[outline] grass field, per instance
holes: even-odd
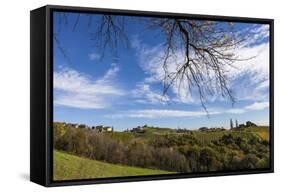
[[[176,129],[152,127],[147,126],[140,131],[132,131],[98,132],[87,129],[66,128],[62,126],[61,130],[65,129],[65,135],[57,135],[56,139],[57,143],[54,152],[54,180],[63,180],[86,179],[150,175],[171,174],[177,172],[194,172],[209,171],[208,166],[211,166],[210,170],[223,170],[221,166],[226,166],[225,170],[232,169],[264,168],[269,166],[269,143],[270,135],[269,126],[257,126],[241,128],[225,129],[190,130],[178,131]],[[205,161],[206,155],[211,160]],[[235,163],[231,162],[234,158]],[[71,134],[71,140],[68,139]],[[88,141],[95,141],[94,143]],[[69,143],[71,145],[64,145]],[[95,159],[88,159],[94,157]],[[120,157],[119,159],[114,157]],[[135,165],[136,167],[130,166]]]
[[[239,130],[234,130],[236,129],[231,130],[219,131],[209,132],[193,131],[193,134],[195,138],[199,141],[204,144],[206,144],[219,139],[225,134],[232,134],[236,136],[238,136],[242,138],[248,138],[253,134],[258,136],[263,139],[268,141],[270,132],[269,131],[269,127],[267,126],[260,126],[256,127],[252,127],[246,128]]]
[[[269,141],[270,135],[269,127],[267,126],[261,126],[257,127],[252,127],[247,130],[248,131],[256,134],[263,139]]]
[[[132,167],[107,163],[80,157],[55,150],[54,153],[54,180],[69,180],[78,179],[101,178],[109,177],[132,176],[149,175],[166,174],[170,174],[173,172],[168,172],[166,171],[149,169]]]
[[[238,130],[233,129],[233,130],[218,131],[204,132],[196,130],[192,130],[193,136],[193,137],[203,144],[207,144],[213,141],[218,140],[224,135],[226,134],[230,134],[230,133],[236,136],[244,137],[248,137],[252,135],[253,134],[258,136],[263,139],[268,141],[269,139],[269,127],[267,126],[260,126],[256,127],[251,127]],[[119,141],[127,142],[136,138],[140,138],[145,141],[151,140],[152,139],[159,138],[159,136],[168,135],[176,135],[174,136],[182,135],[182,133],[178,134],[175,130],[167,128],[153,128],[149,127],[144,129],[146,131],[143,133],[137,133],[121,132],[117,132],[111,133],[111,137]]]

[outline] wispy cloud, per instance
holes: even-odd
[[[100,55],[96,53],[92,53],[88,54],[88,56],[91,61],[98,60],[100,59]]]
[[[161,44],[152,47],[145,44],[142,44],[140,40],[136,39],[135,38],[134,43],[137,52],[139,64],[144,71],[146,76],[141,83],[140,81],[137,85],[136,90],[138,90],[138,94],[144,96],[144,102],[146,99],[147,103],[151,103],[150,99],[151,97],[151,90],[149,91],[146,89],[140,89],[139,85],[142,85],[142,87],[150,88],[154,86],[152,85],[163,85],[163,81],[165,77],[165,70],[166,70],[170,73],[175,73],[180,65],[183,61],[184,56],[179,50],[174,57],[169,58],[167,62],[167,69],[163,68],[164,48]],[[187,91],[189,82],[184,80],[180,83],[177,79],[171,87],[171,92],[174,97],[165,97],[165,99],[160,100],[158,103],[161,103],[169,101],[175,101],[185,103],[194,103],[196,99],[191,97],[191,92]],[[153,92],[160,93],[162,98],[163,98],[163,89],[157,89],[154,87]]]
[[[251,105],[245,107],[246,110],[261,110],[265,109],[269,107],[269,102],[257,102],[255,103],[254,103]]]
[[[115,118],[140,118],[153,119],[166,118],[185,117],[198,117],[206,115],[207,114],[203,111],[190,111],[178,110],[160,109],[148,109],[144,110],[132,110],[124,112],[119,112],[121,113],[111,115],[107,115],[106,117]]]
[[[164,95],[161,93],[154,90],[152,90],[151,85],[144,83],[140,83],[139,85],[138,83],[135,90],[131,91],[133,97],[135,98],[136,102],[141,103],[159,104],[165,104],[170,100],[168,96]]]
[[[253,56],[254,58],[247,60],[234,63],[235,68],[229,69],[228,76],[230,80],[230,85],[235,95],[237,100],[248,100],[257,101],[268,100],[269,94],[269,43],[267,42],[253,47],[249,47],[243,48],[237,53],[242,57],[240,58],[245,58]]]
[[[54,71],[54,104],[59,105],[77,108],[84,109],[97,109],[106,108],[110,107],[113,101],[120,96],[124,95],[124,91],[120,88],[114,83],[114,78],[119,69],[114,63],[109,70],[101,77],[95,80],[92,79],[89,75],[82,73],[70,68],[63,68],[58,71]]]
[[[207,115],[205,111],[195,111],[181,110],[159,109],[140,109],[142,110],[137,110],[121,111],[115,114],[107,115],[104,117],[111,118],[139,118],[150,119],[171,118],[177,118],[190,117],[195,118],[205,116]],[[269,107],[269,103],[267,102],[263,102],[259,103],[254,103],[241,108],[236,108],[226,109],[214,108],[209,110],[209,115],[230,114],[242,114],[247,112],[261,110],[265,109]]]
[[[256,111],[263,110],[267,108],[269,108],[269,102],[255,102],[255,103],[248,105],[245,106],[240,108],[235,108],[223,110],[221,110],[221,113],[239,114],[240,114],[252,111]]]
[[[247,35],[247,39],[243,44],[243,46],[248,47],[254,46],[262,43],[266,40],[268,40],[269,36],[269,24],[254,24],[256,25],[251,25],[251,26],[241,31],[241,35]]]
[[[243,32],[250,34],[247,40],[235,53],[239,59],[246,59],[242,61],[238,61],[233,64],[234,67],[227,67],[226,65],[225,71],[229,80],[230,87],[234,94],[236,100],[238,101],[242,100],[259,101],[257,102],[268,100],[269,76],[269,44],[268,40],[269,34],[269,29],[268,25],[255,25]],[[162,85],[165,75],[165,70],[172,74],[176,72],[185,57],[184,57],[182,52],[178,51],[176,52],[174,57],[170,57],[167,62],[167,69],[163,68],[164,47],[160,44],[155,46],[150,46],[141,42],[142,41],[135,36],[133,45],[137,52],[139,63],[146,75],[141,84],[147,87],[151,87],[155,84]],[[182,81],[177,80],[171,85],[170,90],[169,101],[174,101],[187,104],[196,104],[200,105],[199,95],[196,87],[191,86],[189,81],[184,78]],[[215,92],[213,94],[209,94],[206,101],[210,103],[217,101],[221,101],[223,99],[221,95]],[[149,96],[145,96],[151,94],[147,90],[143,90],[136,87],[144,96],[144,101],[146,100],[150,104]],[[216,82],[205,81],[205,83],[212,87],[216,87]],[[161,92],[161,90],[152,90],[157,92]],[[205,70],[203,68],[199,70]]]

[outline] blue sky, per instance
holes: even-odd
[[[200,103],[196,91],[192,94],[186,91],[184,86],[180,88],[172,86],[167,96],[163,96],[162,91],[163,68],[159,59],[163,53],[163,42],[164,36],[156,29],[147,30],[139,19],[132,17],[127,19],[126,31],[130,44],[130,48],[119,46],[117,58],[110,48],[106,50],[104,58],[91,39],[101,15],[94,15],[89,26],[89,16],[81,13],[78,24],[74,30],[77,13],[67,13],[67,21],[61,13],[54,12],[54,32],[59,40],[59,46],[55,41],[54,49],[54,121],[60,121],[93,125],[105,125],[114,126],[116,130],[122,130],[145,124],[162,127],[179,128],[198,128],[202,126],[220,126],[229,127],[229,118],[236,119],[241,123],[250,120],[259,124],[268,125],[269,119],[269,36],[268,25],[234,23],[234,27],[243,35],[247,32],[249,38],[235,53],[242,58],[255,56],[252,60],[235,62],[236,69],[230,68],[228,74],[231,88],[233,89],[236,100],[234,106],[228,101],[215,94],[209,97],[207,104],[210,117],[207,116]],[[174,60],[169,63],[172,71],[175,64]],[[63,47],[66,57],[58,46]]]

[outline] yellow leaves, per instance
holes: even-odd
[[[62,137],[66,132],[66,130],[63,124],[64,123],[54,123],[54,127],[55,135],[59,137]]]
[[[61,138],[66,132],[66,131],[64,127],[59,127],[58,130],[58,134]]]

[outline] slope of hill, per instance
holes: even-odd
[[[111,177],[145,175],[169,174],[173,172],[170,172],[159,170],[141,168],[126,166],[107,163],[103,162],[80,157],[62,152],[58,151],[54,151],[54,180],[64,180],[79,179],[96,178]]]
[[[252,127],[247,129],[247,131],[251,132],[256,134],[263,139],[269,141],[270,133],[269,128],[270,130],[269,126],[260,126],[256,127]]]
[[[224,135],[227,134],[231,134],[245,138],[247,138],[254,134],[255,135],[263,139],[268,141],[269,139],[269,127],[267,126],[259,126],[255,127],[250,127],[241,129],[237,129],[220,131],[208,131],[190,130],[191,135],[192,133],[192,137],[202,144],[207,144],[213,141],[218,140]],[[137,139],[135,138],[141,139],[144,141],[150,141],[148,140],[158,139],[162,136],[168,135],[172,135],[176,137],[178,137],[184,134],[185,133],[177,133],[174,129],[168,128],[160,128],[148,127],[143,129],[145,133],[140,133],[120,132],[116,132],[110,133],[111,137],[116,140],[124,142],[129,142],[132,140]]]
[[[270,143],[268,142],[270,131],[269,126],[256,126],[240,128],[227,129],[207,128],[209,129],[191,130],[175,129],[152,127],[148,126],[128,131],[118,132],[99,132],[91,129],[55,126],[54,148],[58,150],[68,152],[66,153],[55,151],[55,159],[54,176],[56,180],[91,178],[116,177],[143,175],[166,174],[172,173],[163,171],[164,170],[183,173],[230,170],[236,170],[262,168],[269,168],[270,162]],[[106,162],[115,162],[113,163],[104,163]],[[92,160],[93,156],[96,160]],[[133,165],[137,167],[130,167]]]

